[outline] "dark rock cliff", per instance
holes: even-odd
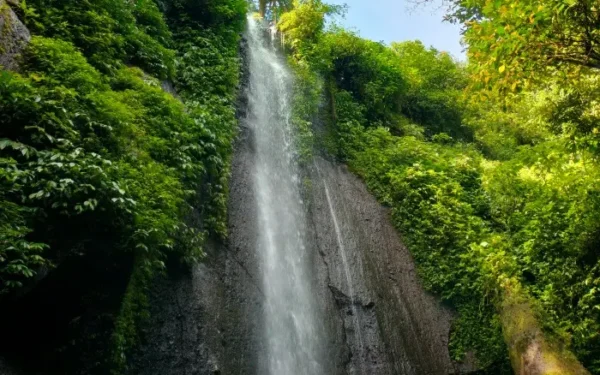
[[[388,210],[381,206],[368,192],[364,183],[342,166],[317,157],[312,173],[311,212],[319,252],[327,266],[328,288],[335,297],[339,316],[347,336],[346,344],[353,354],[348,366],[348,373],[379,374],[447,374],[455,372],[447,350],[451,313],[423,289],[416,274],[413,260],[390,221]],[[344,270],[340,246],[344,249],[348,269]],[[356,339],[355,325],[360,326],[360,340]],[[352,287],[354,295],[350,295],[348,278]],[[337,221],[334,225],[333,214]]]
[[[363,183],[345,168],[322,159],[317,159],[311,177],[313,182],[310,194],[311,246],[314,252],[313,267],[317,304],[327,318],[323,325],[329,332],[328,374],[450,374],[456,371],[449,357],[447,347],[451,313],[423,289],[415,272],[413,259],[389,221],[389,213],[369,193]],[[165,279],[157,280],[151,299],[151,320],[147,330],[146,340],[133,360],[131,374],[260,374],[260,357],[264,344],[261,337],[262,315],[262,299],[260,269],[258,261],[255,212],[251,175],[252,151],[249,130],[242,129],[234,161],[230,200],[229,239],[227,244],[211,246],[206,262],[187,272],[175,271]],[[347,256],[354,295],[349,292],[324,184],[329,187],[331,205],[335,213]],[[356,320],[359,322],[361,341],[357,340]]]

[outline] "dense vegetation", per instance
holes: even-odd
[[[483,373],[495,374],[510,373],[509,353],[515,356],[518,332],[545,332],[544,346],[551,347],[565,364],[559,374],[579,366],[568,350],[572,351],[591,373],[600,374],[600,263],[598,245],[600,230],[600,167],[598,163],[599,108],[597,99],[600,75],[597,69],[598,8],[589,2],[541,0],[532,2],[460,1],[451,4],[450,20],[463,22],[469,57],[468,64],[458,63],[446,53],[424,47],[420,42],[393,43],[389,46],[363,39],[334,25],[326,29],[323,19],[340,10],[317,0],[295,1],[293,10],[282,15],[278,26],[285,35],[291,62],[304,93],[319,92],[326,105],[319,107],[308,105],[316,94],[306,95],[297,107],[299,123],[312,122],[312,132],[322,132],[317,144],[361,176],[380,201],[391,208],[393,220],[414,255],[426,287],[454,306],[459,314],[450,337],[452,356],[459,360],[469,351],[475,351]]]
[[[300,134],[301,162],[308,166],[315,149],[346,163],[364,180],[377,198],[391,209],[393,222],[403,235],[416,260],[425,285],[458,310],[450,341],[452,356],[458,360],[474,350],[483,374],[510,374],[509,350],[515,330],[542,329],[548,342],[567,358],[572,351],[591,373],[600,375],[600,177],[599,154],[600,94],[599,8],[595,2],[546,0],[527,1],[451,0],[448,19],[463,24],[469,62],[459,64],[449,55],[414,42],[380,44],[333,25],[326,28],[325,17],[344,10],[317,0],[260,0],[259,12],[278,21],[296,78],[293,120]],[[34,35],[20,60],[19,72],[0,70],[0,299],[19,292],[68,259],[101,253],[132,263],[128,285],[112,325],[110,369],[119,374],[127,365],[127,352],[136,344],[140,320],[144,320],[147,282],[171,260],[190,264],[201,259],[206,238],[226,236],[225,213],[232,142],[235,132],[235,91],[239,76],[238,43],[247,7],[246,0],[28,0],[12,6]],[[515,306],[528,305],[518,328],[512,318]]]
[[[238,41],[244,24],[247,4],[244,0],[166,1],[142,0],[29,0],[14,9],[33,34],[32,40],[21,57],[19,72],[0,71],[0,185],[0,297],[36,281],[36,273],[58,266],[70,257],[90,256],[96,253],[130,254],[134,264],[112,337],[112,370],[118,372],[126,365],[125,353],[136,342],[138,322],[145,316],[146,286],[152,276],[163,269],[168,258],[187,263],[198,261],[203,255],[203,245],[207,236],[226,236],[225,213],[231,149],[236,126],[234,103],[239,72]]]

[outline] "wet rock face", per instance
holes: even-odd
[[[315,308],[324,321],[320,325],[327,337],[321,367],[326,375],[352,375],[356,374],[383,375],[440,375],[462,372],[451,363],[447,348],[451,314],[433,297],[424,291],[416,274],[413,259],[390,222],[389,212],[370,195],[363,183],[343,166],[318,158],[304,173],[312,182],[312,188],[304,193],[308,222],[306,245],[310,251],[311,279]],[[226,244],[211,244],[205,262],[190,271],[173,269],[166,279],[157,279],[150,298],[151,314],[144,341],[130,363],[130,373],[138,375],[234,374],[263,375],[267,373],[265,353],[263,280],[258,245],[258,218],[252,173],[256,156],[252,130],[244,124],[247,104],[242,83],[238,115],[241,121],[232,168],[229,203],[229,238]]]
[[[229,227],[230,235],[227,244],[213,244],[209,247],[207,260],[190,271],[175,270],[165,279],[157,279],[150,298],[151,316],[146,332],[145,340],[132,360],[130,373],[148,375],[221,374],[261,374],[258,354],[263,344],[261,339],[262,315],[262,298],[260,270],[254,250],[257,234],[251,172],[252,151],[248,140],[251,135],[248,130],[242,127],[233,163],[229,207]]]
[[[210,261],[208,265],[201,265],[195,268],[193,272],[171,277],[160,281],[160,287],[156,288],[152,297],[151,318],[145,337],[146,341],[139,349],[133,360],[131,374],[163,374],[167,375],[198,374],[247,374],[256,373],[256,361],[252,357],[256,322],[250,319],[259,315],[256,310],[258,290],[250,291],[247,283],[252,283],[242,266],[234,259],[229,259],[225,256]],[[227,280],[221,278],[220,272],[227,273]]]
[[[450,362],[447,345],[451,314],[423,289],[416,275],[412,258],[389,221],[389,213],[368,192],[364,184],[344,167],[319,159],[311,173],[313,184],[307,204],[310,218],[308,244],[313,250],[313,276],[316,306],[326,318],[322,325],[328,334],[326,361],[323,365],[328,375],[357,374],[449,374],[461,371]],[[207,261],[190,272],[175,270],[167,279],[157,280],[151,299],[151,320],[146,332],[146,340],[132,362],[132,374],[152,375],[157,374],[264,374],[263,299],[260,265],[258,261],[256,212],[252,188],[252,164],[251,131],[242,126],[234,160],[230,198],[229,243],[212,246]],[[346,261],[342,260],[338,232],[342,238]],[[332,217],[332,212],[336,215],[337,232]],[[325,184],[329,191],[329,201],[325,192]]]
[[[307,204],[310,218],[308,244],[313,250],[312,265],[316,306],[326,318],[323,325],[328,337],[325,368],[328,375],[357,374],[447,374],[462,372],[451,363],[447,348],[451,314],[433,297],[424,291],[417,277],[412,258],[390,222],[388,211],[371,196],[362,182],[343,167],[319,158],[310,175],[313,181]],[[132,374],[151,375],[158,374],[264,374],[263,295],[261,283],[261,266],[258,261],[256,212],[252,188],[252,164],[251,131],[242,126],[234,160],[230,198],[229,243],[212,246],[207,261],[190,271],[175,270],[165,279],[157,280],[151,299],[151,320],[146,333],[146,340],[132,362]],[[346,260],[342,259],[338,234],[341,238]],[[331,214],[336,216],[337,231]],[[329,201],[324,187],[328,187]]]
[[[381,206],[367,190],[364,183],[342,166],[317,158],[311,173],[312,184],[310,210],[320,254],[327,265],[329,280],[328,287],[336,301],[337,312],[346,333],[346,344],[352,355],[347,367],[347,374],[447,374],[456,372],[447,350],[451,314],[434,297],[425,292],[416,274],[414,261],[391,223],[388,210]]]
[[[17,58],[31,38],[29,31],[19,19],[12,9],[10,5],[15,6],[19,5],[17,0],[10,0],[8,3],[4,0],[0,0],[0,67],[7,70],[17,70]]]

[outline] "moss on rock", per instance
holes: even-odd
[[[4,0],[0,0],[0,67],[7,70],[16,70],[18,64],[17,59],[22,50],[26,47],[31,38],[29,31],[17,16],[8,3]],[[17,5],[14,1],[10,1],[13,5]]]

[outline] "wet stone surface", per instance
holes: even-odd
[[[308,247],[313,250],[311,257],[316,307],[325,318],[323,324],[327,332],[327,363],[323,364],[329,374],[447,374],[463,372],[450,361],[447,346],[451,315],[436,299],[424,291],[418,279],[411,255],[390,223],[389,212],[370,195],[362,182],[342,166],[320,159],[316,162],[325,179],[321,182],[315,181],[307,208],[309,212]],[[251,179],[252,148],[247,145],[252,133],[246,129],[241,132],[234,163],[230,202],[229,239],[228,244],[213,245],[206,262],[190,272],[176,270],[166,279],[157,280],[151,299],[151,318],[145,342],[132,362],[132,374],[263,374],[261,360],[265,347],[262,331],[264,294],[261,288],[261,267],[256,252],[257,234]],[[323,191],[323,181],[330,186],[330,199],[344,243],[354,295],[349,293],[329,204]]]
[[[30,40],[31,36],[29,31],[20,20],[10,6],[17,6],[18,2],[14,0],[7,2],[4,0],[0,0],[0,67],[7,70],[16,70],[18,67],[18,56],[26,46]]]

